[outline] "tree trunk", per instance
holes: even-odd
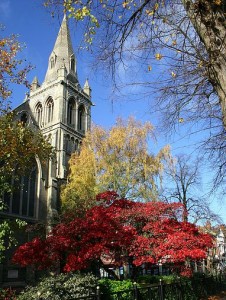
[[[100,266],[110,275],[116,280],[120,280],[120,279],[119,275],[118,277],[115,271],[111,269],[106,265],[104,265],[104,264],[100,262]]]
[[[226,29],[224,11],[224,7],[223,0],[221,5],[214,4],[214,1],[210,0],[198,0],[194,2],[186,0],[181,0],[187,12],[188,16],[201,40],[204,44],[209,57],[209,62],[207,66],[207,75],[209,80],[213,86],[219,98],[219,104],[221,108],[222,114],[222,121],[225,130],[226,128]]]

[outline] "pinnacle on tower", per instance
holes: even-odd
[[[83,89],[84,92],[89,96],[91,96],[91,89],[89,85],[88,79],[86,79]]]
[[[37,76],[35,76],[31,84],[31,91],[34,92],[37,88],[41,87],[40,86]]]

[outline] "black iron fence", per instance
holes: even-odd
[[[211,276],[190,280],[185,280],[172,283],[168,284],[161,281],[157,284],[136,284],[135,282],[132,289],[102,294],[99,286],[97,286],[95,293],[89,295],[89,296],[74,298],[73,300],[126,300],[198,300],[208,295],[212,295],[222,290],[226,290],[226,276],[221,276],[215,277]]]

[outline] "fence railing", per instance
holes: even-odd
[[[139,285],[134,282],[133,288],[121,291],[113,292],[106,294],[101,293],[99,285],[97,287],[95,293],[82,297],[74,298],[71,300],[126,300],[190,300],[197,300],[202,297],[216,293],[221,290],[226,289],[226,278],[224,277],[212,278],[214,277],[205,277],[193,282],[189,281],[180,281],[168,284],[161,281],[156,284],[149,284]]]
[[[120,300],[124,299],[129,300],[166,300],[165,296],[167,293],[167,295],[171,294],[175,297],[173,298],[171,299],[179,300],[183,300],[182,296],[181,291],[176,284],[165,284],[161,282],[158,284],[152,284],[138,287],[135,283],[133,289],[129,289],[121,291],[113,292],[106,294],[102,294],[98,288],[95,294],[91,294],[87,296],[76,298],[78,300],[83,300],[81,299],[88,300]]]

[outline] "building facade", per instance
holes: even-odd
[[[226,227],[225,225],[221,225],[211,226],[211,225],[210,221],[207,221],[206,225],[200,228],[204,232],[209,234],[212,235],[213,241],[213,247],[208,250],[208,255],[206,261],[203,261],[202,268],[202,272],[206,272],[214,275],[222,273],[226,273]]]
[[[10,217],[21,218],[31,223],[40,222],[44,222],[48,223],[57,213],[59,206],[59,189],[62,182],[66,179],[68,162],[71,154],[78,149],[84,136],[86,131],[90,129],[91,121],[91,89],[87,80],[82,88],[78,80],[77,71],[76,58],[73,49],[66,16],[64,16],[55,44],[49,58],[48,65],[44,81],[41,85],[36,76],[31,84],[30,93],[26,95],[24,102],[15,109],[16,118],[35,130],[40,130],[49,141],[55,150],[55,158],[51,159],[44,167],[40,162],[38,157],[34,158],[34,163],[29,175],[19,179],[19,183],[20,189],[16,190],[5,198],[8,207],[8,211],[4,213]],[[18,281],[23,281],[26,276],[18,271],[7,259],[0,267],[0,283]]]
[[[226,270],[226,227],[222,225],[223,226],[219,226],[219,227],[216,234],[215,245],[215,250],[216,248],[214,260],[216,265],[216,268],[218,272],[225,272]]]

